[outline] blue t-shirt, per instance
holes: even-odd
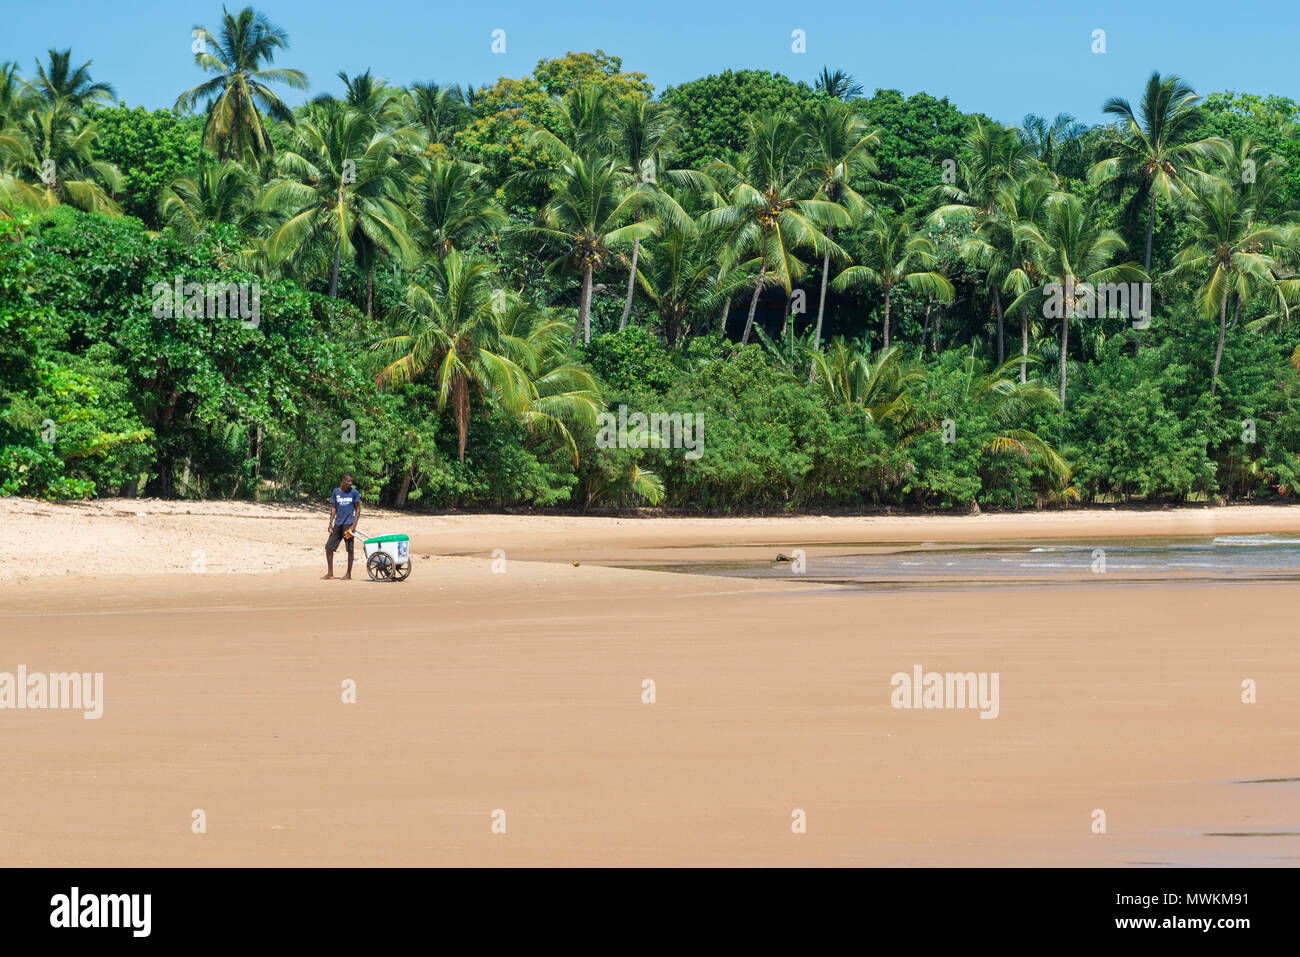
[[[361,497],[356,487],[345,493],[339,487],[334,490],[330,500],[337,510],[335,521],[335,527],[347,527],[353,523],[357,507],[360,503]]]

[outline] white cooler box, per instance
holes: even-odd
[[[373,581],[402,581],[410,575],[411,566],[409,536],[404,534],[392,534],[366,538],[363,543],[367,573]]]

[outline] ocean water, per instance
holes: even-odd
[[[888,589],[975,587],[1020,587],[1067,584],[1103,578],[1111,582],[1185,581],[1190,582],[1300,580],[1300,537],[1293,535],[1258,534],[1207,537],[1098,539],[1094,541],[1023,540],[982,543],[924,543],[919,545],[873,546],[859,554],[816,555],[816,547],[809,546],[802,573],[796,573],[792,563],[771,560],[679,563],[646,567],[662,570],[755,578],[789,578]],[[780,550],[791,555],[795,545]]]

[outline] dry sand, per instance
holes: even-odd
[[[1300,782],[1237,783],[1300,776],[1299,584],[1113,584],[1104,575],[1072,586],[929,593],[880,593],[795,580],[761,581],[634,570],[613,565],[862,550],[862,543],[1300,532],[1300,507],[935,517],[684,520],[363,513],[364,532],[409,532],[416,566],[405,583],[321,582],[325,511],[231,503],[104,502],[67,506],[8,499],[7,545],[0,557],[0,672],[103,672],[105,708],[99,721],[72,711],[0,710],[0,865],[931,865],[1294,864],[1300,860]],[[982,721],[973,710],[894,710],[889,678],[919,663],[927,670],[999,672],[1000,716]],[[1242,680],[1258,682],[1258,704],[1241,703]],[[791,833],[793,810],[806,811],[807,834]],[[1107,833],[1091,833],[1093,809],[1105,810]],[[657,703],[641,703],[643,679],[656,682]],[[191,833],[193,810],[206,812],[206,834]],[[495,809],[506,811],[506,834],[491,833]],[[341,685],[355,680],[357,703],[342,702]],[[505,573],[493,573],[492,550],[505,550]]]

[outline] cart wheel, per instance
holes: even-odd
[[[391,556],[384,552],[377,550],[367,561],[367,572],[370,578],[375,581],[388,581],[393,580],[395,565]]]
[[[411,571],[411,563],[409,562],[405,564],[395,566],[394,576],[393,581],[404,581],[409,575]]]

